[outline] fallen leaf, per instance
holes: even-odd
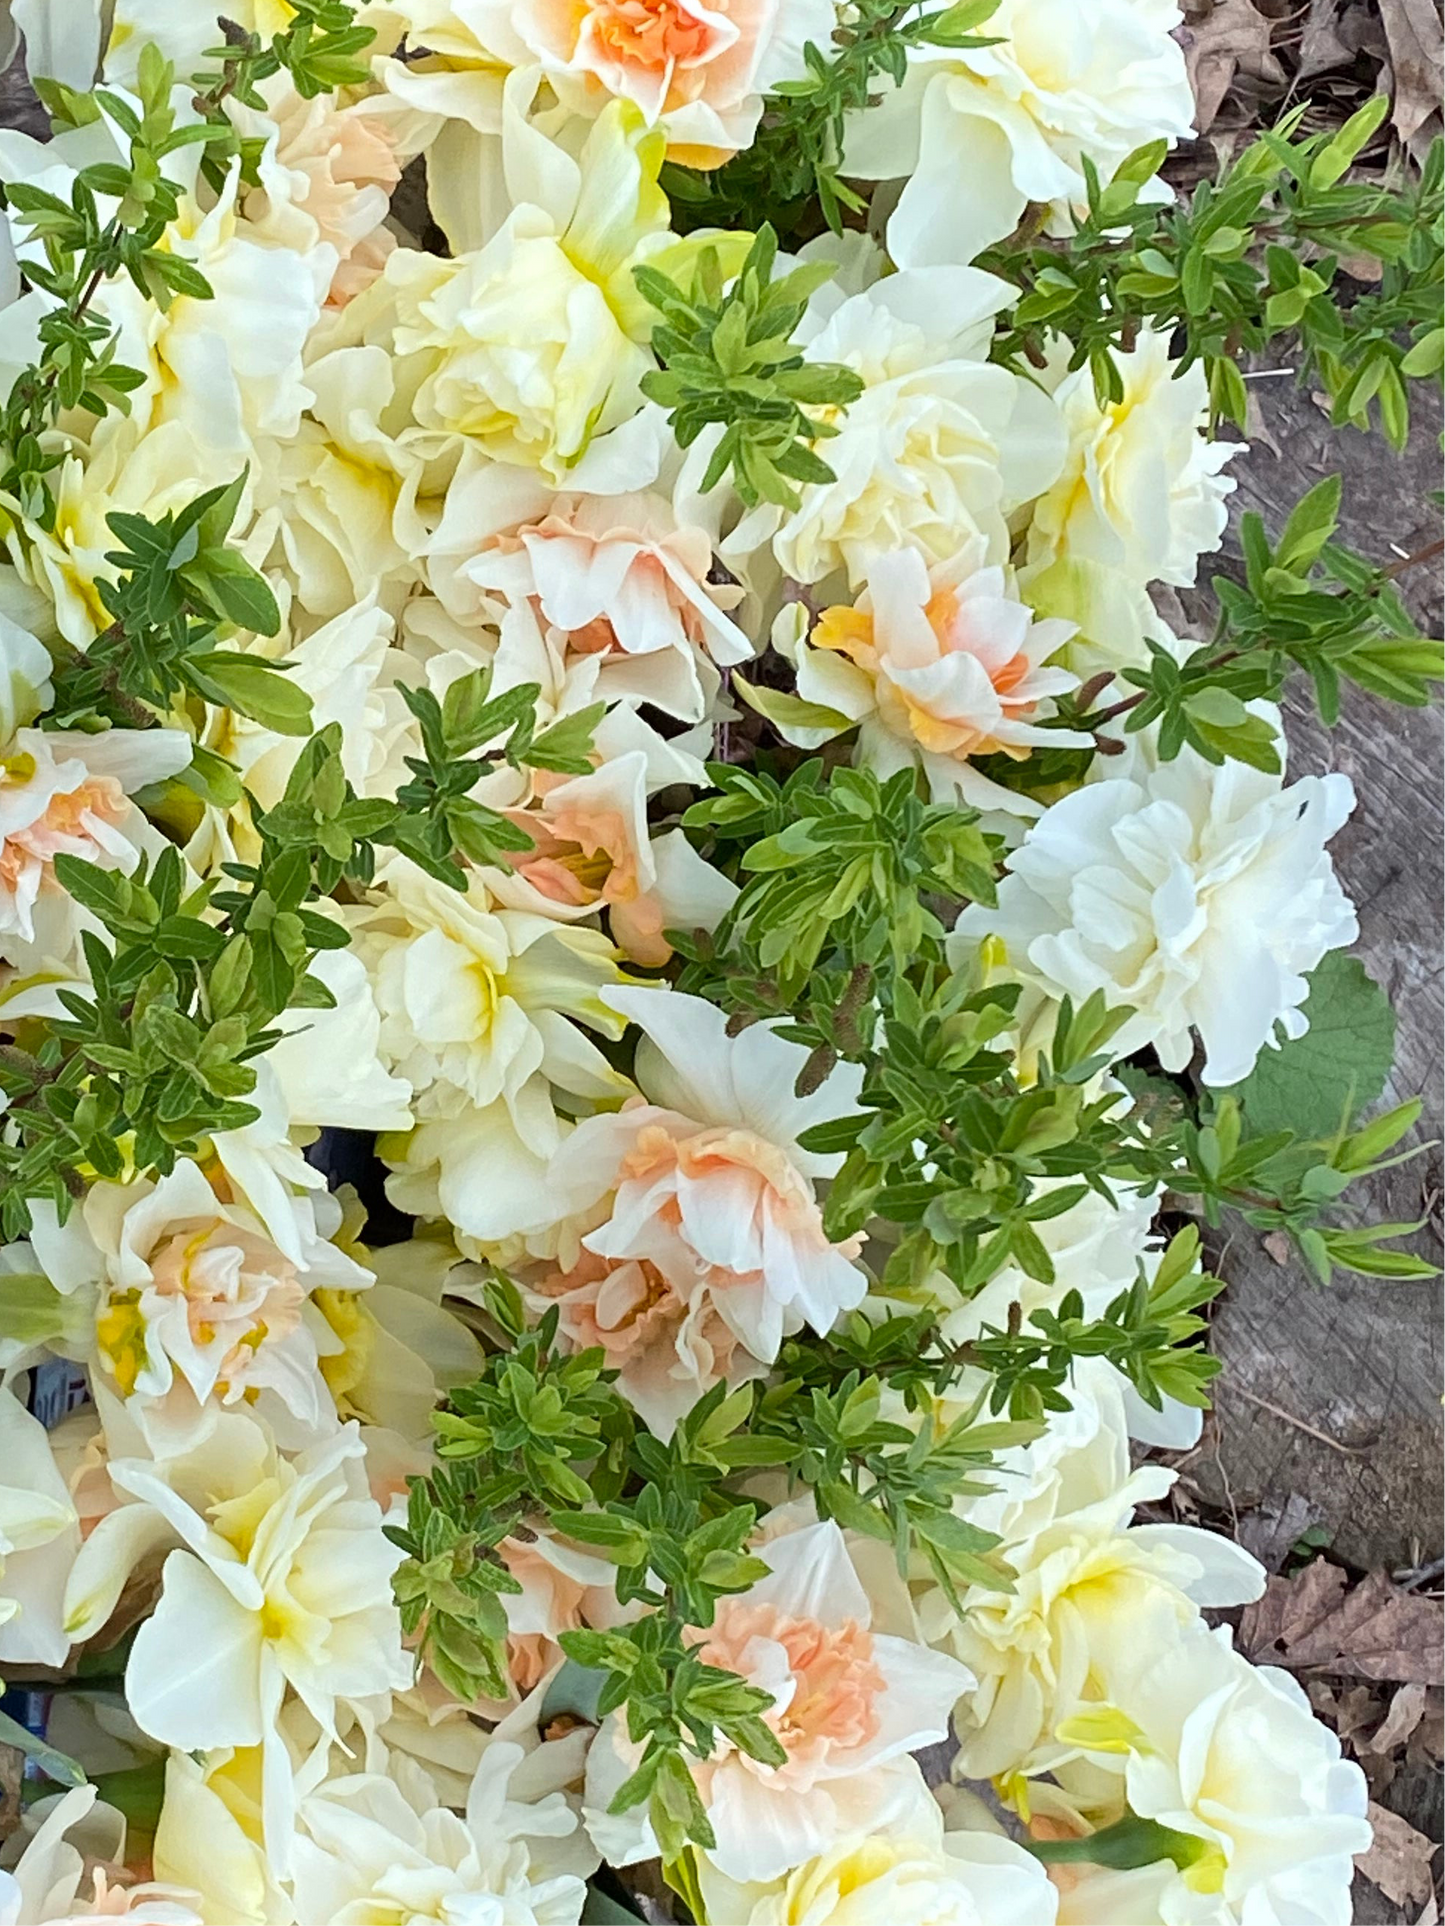
[[[1310,10],[1304,26],[1299,55],[1298,78],[1302,80],[1340,66],[1351,64],[1355,57],[1354,50],[1339,36],[1338,25],[1345,0],[1311,0]]]
[[[1223,0],[1194,28],[1185,59],[1196,98],[1196,128],[1201,135],[1210,128],[1238,71],[1273,85],[1284,85],[1285,75],[1271,48],[1272,22],[1259,13],[1251,0]]]
[[[1271,1577],[1263,1597],[1245,1608],[1240,1627],[1240,1646],[1252,1657],[1277,1646],[1289,1646],[1327,1618],[1343,1597],[1347,1581],[1345,1571],[1320,1557],[1291,1578]]]
[[[1262,1240],[1264,1249],[1276,1265],[1285,1266],[1291,1262],[1293,1247],[1287,1234],[1279,1231],[1271,1231]],[[1252,390],[1249,396],[1251,413],[1258,403]],[[1276,442],[1274,450],[1277,456],[1280,451]]]
[[[1440,104],[1445,82],[1445,54],[1442,50],[1442,25],[1440,12],[1433,0],[1380,0],[1380,11],[1394,72],[1393,123],[1402,141],[1408,142]]]
[[[1441,1601],[1400,1591],[1383,1572],[1373,1573],[1348,1593],[1344,1571],[1319,1558],[1292,1578],[1271,1577],[1264,1596],[1245,1610],[1240,1627],[1240,1645],[1252,1659],[1293,1669],[1317,1668],[1338,1677],[1440,1684],[1445,1673],[1441,1650],[1445,1616]]]
[[[1358,1869],[1396,1905],[1424,1902],[1432,1895],[1431,1861],[1436,1848],[1433,1841],[1387,1809],[1371,1801],[1367,1816],[1374,1829],[1374,1840],[1369,1850],[1356,1861]]]
[[[1385,1756],[1404,1746],[1424,1716],[1426,1708],[1426,1686],[1417,1680],[1400,1687],[1393,1698],[1385,1718],[1377,1730],[1363,1745],[1362,1749]]]

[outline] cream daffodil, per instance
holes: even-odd
[[[63,1665],[72,1643],[62,1627],[62,1604],[66,1582],[80,1542],[78,1513],[56,1464],[44,1427],[25,1409],[10,1389],[0,1389],[0,1664],[23,1663],[50,1666]]]
[[[887,225],[887,249],[901,267],[966,263],[1011,232],[1031,201],[1047,205],[1057,231],[1068,232],[1073,208],[1087,204],[1086,160],[1106,185],[1129,154],[1157,138],[1171,143],[1191,137],[1195,102],[1181,48],[1172,36],[1182,17],[1174,0],[1045,0],[1002,0],[982,25],[983,45],[946,52],[926,45],[916,48],[900,85],[851,121],[845,145],[845,172],[877,181],[908,178]],[[1169,190],[1151,182],[1143,198],[1167,199]],[[967,193],[955,191],[960,180],[971,183]]]
[[[906,1754],[945,1735],[950,1701],[972,1682],[962,1664],[911,1642],[871,1630],[872,1606],[850,1562],[840,1530],[832,1521],[778,1535],[756,1548],[770,1573],[747,1592],[720,1599],[713,1624],[697,1643],[701,1660],[739,1674],[771,1696],[774,1707],[763,1715],[788,1756],[780,1766],[762,1765],[721,1739],[712,1756],[691,1769],[717,1839],[707,1856],[727,1879],[743,1884],[770,1882],[870,1826],[886,1826],[914,1807],[920,1786],[918,1767]],[[618,1816],[607,1810],[635,1751],[614,1714],[606,1721],[588,1757],[585,1815],[594,1839],[612,1864],[626,1864],[657,1851],[649,1826],[636,1809]]]
[[[159,1180],[96,1184],[62,1227],[42,1212],[31,1235],[38,1259],[59,1290],[90,1292],[95,1306],[92,1359],[130,1409],[153,1451],[180,1452],[208,1431],[223,1408],[266,1399],[314,1436],[331,1428],[334,1419],[321,1375],[315,1335],[304,1313],[306,1296],[319,1284],[345,1289],[364,1288],[371,1276],[318,1233],[311,1198],[293,1193],[265,1166],[252,1183],[273,1221],[284,1213],[286,1250],[274,1241],[268,1224],[245,1201],[228,1201],[228,1183],[213,1184],[193,1161],[184,1159]]]
[[[511,813],[533,838],[533,848],[515,858],[513,876],[526,887],[515,906],[540,908],[547,914],[580,915],[605,907],[612,938],[633,962],[655,967],[672,955],[665,931],[713,930],[737,899],[737,887],[698,856],[680,828],[653,837],[646,812],[650,795],[674,783],[696,784],[705,779],[701,763],[651,730],[630,708],[619,708],[603,719],[592,738],[600,766],[587,775],[547,783],[532,806]],[[513,893],[506,877],[498,874],[490,885],[503,901]]]
[[[1221,472],[1242,444],[1207,438],[1210,406],[1206,376],[1200,363],[1182,371],[1170,357],[1168,335],[1144,328],[1133,346],[1115,360],[1123,387],[1122,398],[1100,407],[1089,368],[1060,375],[1061,361],[1054,363],[1054,397],[1070,439],[1062,473],[1033,505],[1028,538],[1028,567],[1036,573],[1057,562],[1094,564],[1119,572],[1140,590],[1155,580],[1188,587],[1195,582],[1200,555],[1219,548],[1227,521],[1227,500],[1237,484]]]
[[[226,1412],[200,1447],[161,1466],[142,1460],[113,1460],[110,1480],[130,1501],[98,1522],[72,1572],[67,1598],[67,1624],[83,1639],[104,1625],[136,1560],[169,1543],[158,1606],[137,1635],[125,1672],[127,1701],[140,1729],[164,1743],[191,1751],[220,1746],[261,1747],[265,1847],[278,1874],[284,1874],[295,1800],[293,1767],[276,1720],[289,1687],[327,1737],[334,1734],[338,1704],[404,1689],[411,1677],[389,1579],[403,1555],[382,1535],[380,1510],[366,1489],[363,1443],[354,1424],[288,1458],[255,1420]]]
[[[333,345],[378,340],[399,355],[413,425],[401,431],[404,444],[453,462],[468,443],[493,458],[535,472],[553,486],[593,487],[581,465],[591,449],[590,473],[601,472],[615,453],[626,460],[632,444],[624,431],[641,408],[640,377],[654,364],[646,346],[656,317],[635,286],[632,269],[646,261],[675,266],[711,240],[729,260],[738,250],[729,237],[698,233],[680,241],[670,234],[668,201],[657,184],[665,143],[630,102],[614,101],[603,110],[575,155],[531,118],[540,78],[536,70],[513,72],[503,90],[502,170],[510,209],[478,245],[463,244],[450,261],[403,249],[389,256],[383,276],[347,310]]]
[[[465,1106],[483,1108],[503,1100],[522,1131],[538,1128],[555,1142],[555,1127],[534,1117],[540,1078],[583,1098],[606,1101],[624,1094],[628,1086],[576,1026],[580,1022],[606,1036],[618,1037],[625,1023],[600,992],[622,980],[613,946],[599,933],[497,905],[479,874],[462,892],[431,878],[404,858],[387,865],[384,896],[350,914],[356,950],[371,975],[382,1020],[381,1044],[384,1060],[409,1082],[432,1115],[454,1115]]]
[[[520,1745],[502,1741],[484,1751],[460,1815],[438,1806],[435,1791],[422,1772],[394,1767],[392,1775],[354,1774],[329,1779],[299,1803],[294,1888],[298,1915],[304,1921],[368,1922],[368,1926],[439,1926],[488,1913],[509,1926],[577,1926],[588,1891],[582,1876],[596,1860],[578,1853],[579,1818],[559,1791],[528,1797],[525,1786],[530,1761]]]
[[[1063,1724],[1058,1737],[1080,1755],[1079,1778],[1092,1808],[1102,1786],[1115,1788],[1115,1800],[1098,1817],[1125,1810],[1193,1841],[1194,1856],[1154,1867],[1153,1919],[1208,1921],[1210,1926],[1252,1926],[1252,1921],[1290,1918],[1306,1926],[1349,1926],[1352,1857],[1369,1848],[1366,1780],[1358,1765],[1343,1759],[1336,1734],[1314,1717],[1302,1687],[1285,1671],[1251,1666],[1231,1648],[1231,1631],[1198,1629],[1175,1641],[1139,1637],[1105,1682],[1106,1697]],[[1079,1920],[1103,1918],[1086,1874],[1068,1882],[1061,1917]],[[1055,1770],[1067,1795],[1075,1770],[1064,1764]]]
[[[960,1507],[969,1520],[1000,1535],[999,1553],[1016,1576],[1008,1594],[971,1586],[963,1595],[961,1616],[931,1582],[918,1595],[920,1629],[968,1664],[979,1686],[959,1710],[963,1768],[970,1777],[984,1778],[1045,1769],[1060,1723],[1076,1711],[1117,1653],[1133,1649],[1138,1627],[1151,1613],[1180,1632],[1199,1625],[1199,1608],[1240,1604],[1261,1594],[1266,1576],[1256,1560],[1226,1538],[1187,1526],[1130,1524],[1135,1508],[1165,1496],[1175,1475],[1158,1464],[1131,1471],[1123,1403],[1112,1373],[1079,1365],[1073,1412],[1040,1441],[1002,1456],[996,1494]]]
[[[966,267],[900,272],[847,296],[835,282],[816,293],[798,333],[806,359],[842,363],[861,376],[864,391],[842,416],[825,452],[834,480],[806,483],[792,511],[765,504],[745,515],[722,544],[723,558],[751,578],[759,573],[755,553],[767,543],[781,573],[800,583],[859,588],[876,556],[911,546],[930,563],[949,563],[974,536],[983,535],[987,562],[1001,565],[1010,553],[1006,515],[1050,486],[1064,457],[1064,431],[1053,402],[1035,386],[986,361],[995,316],[1014,296],[997,278]]]
[[[947,1829],[938,1803],[919,1780],[912,1801],[891,1823],[853,1836],[773,1881],[742,1885],[723,1876],[705,1855],[698,1860],[700,1885],[710,1919],[727,1926],[1052,1926],[1056,1897],[1041,1863],[1013,1841],[990,1831]]]
[[[43,1804],[13,1870],[0,1870],[0,1921],[5,1926],[79,1926],[79,1922],[100,1918],[128,1920],[131,1926],[203,1926],[203,1916],[194,1908],[199,1894],[186,1888],[149,1881],[134,1883],[123,1864],[127,1822],[117,1809],[98,1801],[96,1787],[85,1784]]]

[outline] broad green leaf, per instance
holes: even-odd
[[[1288,1130],[1303,1138],[1328,1138],[1338,1129],[1348,1107],[1352,1115],[1381,1096],[1393,1064],[1396,1018],[1387,998],[1356,959],[1337,951],[1329,953],[1310,977],[1311,992],[1302,1010],[1310,1025],[1305,1036],[1262,1051],[1251,1076],[1233,1088],[1254,1135]]]

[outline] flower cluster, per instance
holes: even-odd
[[[1293,668],[1415,701],[1432,666],[1383,572],[1337,549],[1329,491],[1303,503],[1274,547],[1258,527],[1211,644],[1171,633],[1149,598],[1221,545],[1232,482],[1207,375],[1159,326],[1107,351],[1062,331],[1021,353],[1009,254],[1167,201],[1157,170],[1192,115],[1170,0],[997,0],[942,12],[824,0],[247,0],[231,9],[14,2],[53,137],[0,135],[0,1387],[0,1741],[21,1748],[34,1800],[0,1848],[0,1918],[19,1926],[119,1916],[152,1926],[579,1925],[596,1871],[653,1859],[698,1926],[1038,1926],[1091,1921],[1344,1923],[1352,1856],[1367,1846],[1364,1781],[1286,1678],[1252,1668],[1204,1613],[1258,1596],[1264,1572],[1223,1536],[1157,1521],[1172,1475],[1141,1452],[1190,1442],[1208,1395],[1197,1234],[1156,1235],[1163,1190],[1288,1231],[1316,1270],[1410,1267],[1337,1201],[1410,1127],[1348,1071],[1334,1116],[1281,1133],[1255,1116],[1257,1064],[1287,1079],[1357,925],[1327,853],[1354,800],[1345,776],[1285,778],[1276,698]],[[747,166],[791,140],[776,202],[719,226]],[[949,1744],[949,1785],[915,1755]]]

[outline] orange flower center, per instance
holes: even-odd
[[[782,1646],[795,1687],[789,1703],[765,1717],[791,1758],[814,1757],[830,1749],[852,1750],[870,1741],[879,1731],[878,1703],[887,1686],[876,1660],[871,1632],[851,1619],[833,1627],[783,1614],[773,1605],[726,1599],[720,1603],[715,1624],[698,1656],[705,1662],[750,1677],[759,1661],[759,1644]]]
[[[592,23],[597,42],[620,62],[653,70],[696,61],[707,54],[714,38],[707,24],[674,0],[604,0],[592,9]]]

